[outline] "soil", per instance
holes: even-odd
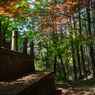
[[[91,77],[93,76],[88,76],[88,78],[86,78],[80,81],[65,81],[62,83],[56,83],[56,89],[58,90],[62,90],[62,94],[59,95],[95,95],[95,79],[93,78]]]

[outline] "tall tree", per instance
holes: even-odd
[[[90,15],[90,13],[89,6],[90,8],[89,4],[89,0],[87,3],[88,8],[87,6],[87,12],[88,24],[88,29],[91,41],[92,42],[87,43],[89,44],[89,53],[91,57],[91,61],[93,68],[93,77],[95,77],[95,66],[94,59],[93,48],[92,44],[93,45],[91,37],[91,23],[89,22],[91,22],[90,18],[91,20]]]
[[[76,45],[77,53],[77,57],[79,68],[80,79],[82,79],[82,78],[81,65],[80,60],[79,49],[78,45]],[[74,28],[75,34],[77,38],[76,28],[75,24],[76,26],[74,15],[73,16]]]

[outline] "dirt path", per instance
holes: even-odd
[[[60,95],[95,95],[95,79],[90,79],[88,80],[84,80],[75,82],[71,81],[66,81],[63,83],[56,83],[56,89],[61,90],[62,90],[62,94]]]

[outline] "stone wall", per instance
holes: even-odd
[[[8,80],[18,76],[32,72],[36,71],[35,70],[34,63],[34,57],[30,55],[17,52],[14,51],[1,48],[0,49],[0,80]]]

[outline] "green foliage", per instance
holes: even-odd
[[[55,80],[58,81],[62,81],[64,78],[63,70],[59,56],[60,55],[62,55],[63,64],[65,67],[66,74],[69,72],[67,71],[71,71],[73,73],[67,78],[73,80],[74,75],[72,69],[69,69],[73,67],[73,55],[75,58],[77,60],[76,46],[78,46],[83,45],[84,49],[88,43],[88,42],[92,43],[92,39],[91,38],[83,37],[86,33],[85,28],[83,25],[83,22],[81,22],[81,27],[82,33],[80,34],[79,28],[80,28],[79,24],[79,20],[77,21],[76,19],[77,25],[77,29],[75,30],[73,21],[71,21],[71,23],[61,25],[62,29],[62,31],[60,27],[60,29],[56,29],[56,31],[52,31],[46,30],[48,31],[43,31],[47,24],[47,22],[43,21],[41,24],[41,18],[44,17],[49,9],[45,8],[46,7],[54,6],[59,3],[56,1],[53,2],[55,3],[50,3],[45,0],[39,1],[41,0],[38,0],[32,3],[26,2],[23,0],[21,3],[17,4],[12,8],[16,9],[25,10],[25,11],[27,14],[21,14],[17,19],[11,18],[8,17],[4,15],[0,15],[0,19],[2,22],[2,26],[1,30],[3,34],[5,31],[5,35],[7,39],[7,42],[11,43],[11,38],[13,29],[18,31],[18,50],[19,52],[23,52],[23,37],[27,37],[28,39],[28,52],[29,50],[29,45],[31,41],[34,41],[35,45],[35,50],[34,48],[35,54],[35,66],[36,70],[45,71],[54,70],[54,66],[55,58],[54,60],[55,55],[57,57],[56,68],[57,68],[56,71]],[[53,21],[52,15],[50,18],[52,20],[48,22],[50,29],[52,26],[51,24]],[[68,28],[66,29],[65,34],[63,29],[67,28],[65,27],[70,27],[68,30]],[[73,54],[71,50],[72,48],[72,44],[73,46],[73,50],[75,53]],[[35,13],[29,17],[28,13],[29,14],[33,14],[31,13]],[[79,47],[79,54],[81,54],[80,49]],[[58,35],[62,32],[64,34],[60,35]],[[39,29],[39,32],[34,32]],[[78,64],[75,65],[78,69]],[[61,16],[59,13],[57,16]],[[82,19],[84,18],[82,14]],[[70,33],[66,31],[71,31]],[[78,35],[75,35],[75,31],[76,31],[76,34]],[[54,35],[50,35],[54,33]],[[95,47],[94,45],[91,46]],[[78,62],[76,60],[76,63]],[[71,18],[72,20],[72,15]],[[75,17],[76,18],[77,20],[77,17]],[[55,26],[57,23],[54,25]],[[71,37],[72,35],[72,39]]]
[[[27,5],[29,5],[29,3],[28,3],[24,0],[22,0],[22,1],[14,6],[12,7],[15,9],[21,8]]]

